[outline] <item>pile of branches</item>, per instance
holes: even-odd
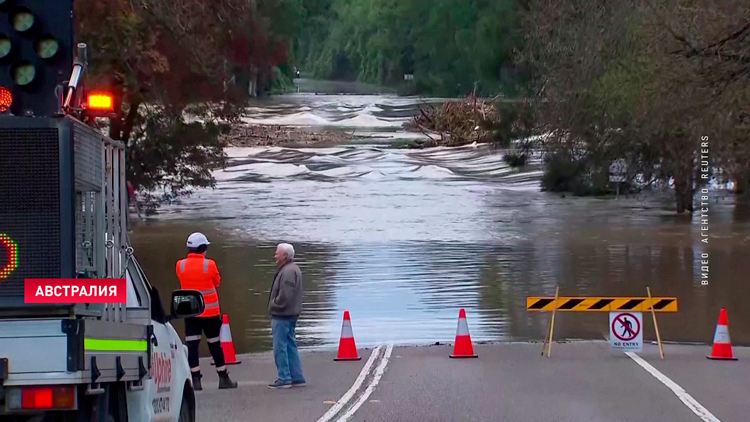
[[[289,126],[275,125],[260,125],[240,124],[232,127],[231,132],[222,138],[223,143],[228,146],[239,147],[272,146],[282,145],[287,146],[317,144],[340,144],[361,137],[344,131],[326,130],[320,131]]]
[[[482,100],[477,98],[474,92],[465,99],[448,101],[444,103],[439,107],[431,106],[421,107],[419,114],[415,116],[405,125],[408,129],[420,131],[440,145],[449,146],[457,146],[475,143],[486,143],[492,141],[492,134],[489,129],[493,123],[500,120],[500,115],[495,105],[495,99],[489,100]]]

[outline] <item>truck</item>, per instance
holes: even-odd
[[[129,217],[124,144],[105,135],[95,124],[82,99],[85,59],[77,59],[68,82],[63,86],[59,114],[38,116],[14,115],[11,107],[0,107],[0,421],[67,422],[196,421],[196,400],[185,347],[172,324],[175,319],[198,316],[206,306],[199,291],[177,289],[171,292],[169,312],[139,263],[128,236]],[[87,279],[125,279],[126,303],[36,303],[26,299],[27,281],[41,279],[72,280],[72,284]],[[12,100],[13,92],[0,84],[0,106]],[[85,44],[77,50],[85,52]]]

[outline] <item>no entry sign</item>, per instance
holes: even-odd
[[[642,312],[610,312],[610,331],[609,335],[611,350],[620,351],[630,351],[641,352],[643,344],[642,323]]]

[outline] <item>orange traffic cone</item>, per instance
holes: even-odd
[[[232,365],[242,363],[236,359],[235,350],[232,338],[229,324],[228,315],[224,313],[220,334],[220,341],[223,351],[225,359],[225,363],[228,365]]]
[[[473,346],[468,327],[465,310],[462,308],[459,314],[459,318],[457,328],[457,332],[455,341],[453,354],[449,356],[452,358],[477,358],[478,356],[474,353]]]
[[[728,319],[726,309],[722,308],[720,312],[719,318],[715,332],[711,354],[706,358],[716,360],[738,360],[733,355],[732,347],[728,329]]]
[[[340,339],[338,354],[334,361],[361,360],[361,358],[358,354],[353,334],[349,311],[345,309]]]

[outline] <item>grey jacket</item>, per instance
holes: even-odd
[[[300,315],[302,306],[302,298],[303,294],[302,277],[299,267],[293,262],[289,262],[281,267],[275,275],[269,298],[269,315],[274,316],[288,317]]]

